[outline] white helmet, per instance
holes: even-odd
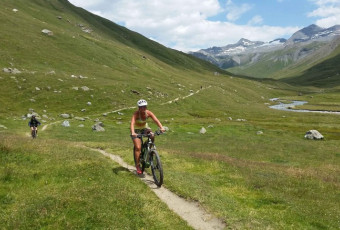
[[[145,106],[147,106],[147,101],[143,99],[140,99],[137,103],[138,107]]]

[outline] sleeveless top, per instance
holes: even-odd
[[[146,122],[149,117],[148,118],[147,114],[145,110],[145,120],[142,120],[142,117],[140,112],[139,110],[139,115],[137,120],[136,118],[135,124],[135,128],[138,129],[142,129],[149,128],[148,124],[146,123],[148,122]]]

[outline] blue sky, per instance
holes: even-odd
[[[168,47],[186,52],[193,51],[214,46],[224,46],[228,44],[236,43],[239,39],[244,38],[254,41],[270,41],[277,38],[288,38],[296,31],[312,24],[316,24],[322,27],[327,28],[336,24],[340,25],[340,0],[227,0],[114,0],[69,0],[71,3],[126,27],[160,43]]]
[[[304,27],[314,23],[313,18],[307,17],[307,14],[315,9],[315,5],[312,1],[296,0],[280,0],[282,1],[272,0],[253,1],[247,0],[238,0],[232,1],[220,0],[219,2],[221,6],[226,6],[224,11],[215,16],[208,19],[211,20],[215,20],[224,21],[233,20],[232,13],[229,19],[227,17],[229,7],[240,13],[239,17],[235,19],[234,23],[241,24],[246,24],[253,18],[257,16],[261,19],[257,24],[263,24],[273,26],[297,26]]]

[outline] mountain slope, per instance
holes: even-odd
[[[17,111],[21,110],[26,111],[33,106],[37,109],[43,109],[48,102],[53,103],[52,111],[73,110],[76,114],[90,101],[102,105],[97,108],[107,112],[112,105],[123,106],[130,104],[135,104],[136,99],[143,97],[156,101],[164,101],[169,97],[176,97],[184,93],[178,90],[178,84],[188,87],[199,88],[207,76],[213,76],[215,72],[224,73],[219,68],[209,63],[178,51],[167,48],[136,33],[107,20],[72,5],[67,0],[41,0],[27,1],[21,0],[15,1],[3,0],[0,12],[0,29],[7,32],[0,34],[0,39],[4,45],[0,50],[0,64],[1,70],[5,68],[18,69],[22,73],[16,74],[12,82],[2,90],[1,94],[8,98],[18,98],[14,102],[10,100],[5,100],[2,109]],[[91,89],[83,94],[79,92],[81,86],[86,86]],[[42,33],[43,28],[53,32],[53,36]],[[64,102],[77,101],[75,105]],[[3,73],[5,78],[10,74]],[[78,92],[72,87],[79,88]],[[198,79],[201,81],[195,81],[191,79]],[[26,97],[23,101],[18,99]],[[84,77],[80,79],[80,75]]]
[[[299,75],[296,71],[297,67],[294,71],[290,70],[296,75],[293,77],[281,79],[281,81],[291,84],[295,85],[306,86],[329,87],[340,86],[340,46],[338,46],[331,55],[323,59],[316,64],[309,68],[303,68],[299,67],[304,70]],[[289,74],[293,75],[292,73]],[[340,38],[339,41],[340,43]]]
[[[212,49],[205,49],[190,54],[208,61],[235,74],[243,75],[258,78],[267,78],[280,79],[290,77],[294,74],[301,74],[301,72],[322,61],[329,55],[334,56],[332,53],[339,44],[340,26],[338,25],[328,28],[322,28],[315,25],[311,25],[294,33],[288,40],[280,39],[269,43],[259,42],[253,42],[242,38],[237,44],[228,45],[223,47],[215,47]],[[241,42],[246,40],[246,44]]]

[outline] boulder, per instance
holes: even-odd
[[[100,122],[96,123],[96,124],[92,126],[92,130],[98,132],[102,132],[106,130],[102,127],[104,126],[102,122]]]
[[[315,130],[311,130],[307,131],[304,137],[307,139],[315,140],[319,140],[324,139],[324,137],[319,131]]]

